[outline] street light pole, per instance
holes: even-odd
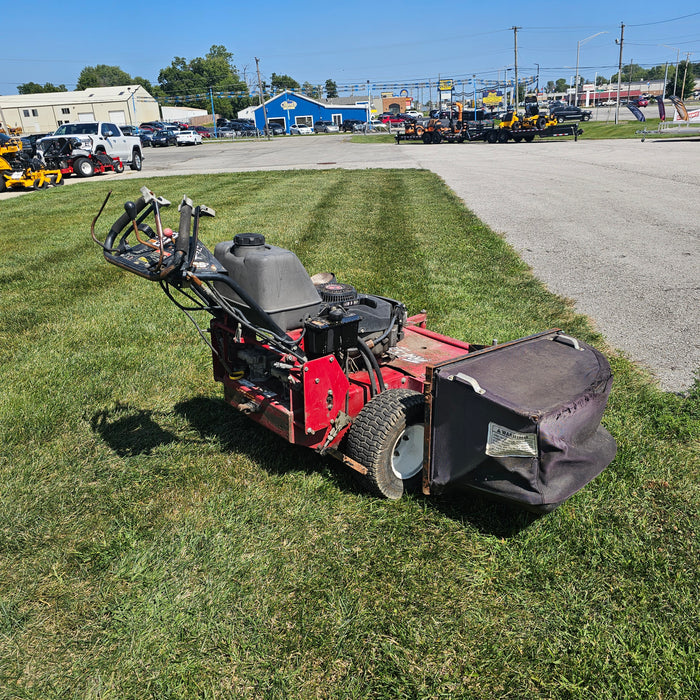
[[[578,93],[579,71],[579,63],[580,49],[581,45],[585,43],[599,35],[604,34],[609,32],[605,31],[601,31],[584,39],[577,42],[577,48],[576,71],[576,78],[574,100],[574,105],[577,106],[578,104]]]

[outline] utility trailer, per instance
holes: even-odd
[[[214,378],[223,384],[225,401],[259,424],[290,443],[332,456],[356,472],[370,492],[392,500],[417,489],[427,495],[462,488],[538,512],[550,512],[595,477],[614,459],[616,443],[600,423],[612,383],[610,365],[598,350],[555,329],[500,344],[478,345],[430,331],[425,312],[408,316],[404,303],[377,294],[364,294],[327,272],[310,276],[293,252],[270,244],[260,233],[239,234],[209,250],[199,239],[200,220],[214,211],[182,197],[178,232],[163,227],[160,211],[171,203],[144,187],[137,202],[125,202],[124,210],[101,243],[94,230],[108,197],[92,223],[91,233],[108,262],[139,277],[158,283],[168,297],[194,321],[194,311],[211,315],[208,331],[194,322],[212,353]],[[145,221],[152,214],[154,227]]]
[[[584,131],[575,124],[554,124],[544,128],[508,128],[496,126],[491,120],[483,122],[464,122],[464,127],[458,131],[424,131],[413,130],[409,133],[394,135],[398,145],[405,140],[421,140],[427,144],[476,142],[483,141],[488,143],[531,142],[536,138],[544,138],[574,136],[575,142]]]
[[[512,128],[496,127],[474,130],[467,130],[467,141],[485,141],[489,143],[506,143],[510,141],[518,143],[524,141],[529,143],[533,141],[535,137],[542,138],[573,136],[575,141],[584,131],[575,124],[554,124],[542,129],[538,128]]]

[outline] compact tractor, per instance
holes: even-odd
[[[20,137],[13,137],[6,134],[0,134],[0,192],[11,189],[44,189],[50,186],[62,184],[62,172],[58,169],[48,169],[45,162],[39,157],[31,155],[23,151],[23,145]]]
[[[159,285],[167,296],[194,321],[196,310],[211,316],[208,329],[196,326],[212,351],[214,379],[222,383],[226,402],[290,443],[333,456],[358,473],[370,492],[393,500],[412,490],[434,495],[452,488],[462,488],[540,512],[550,512],[596,476],[613,460],[616,442],[600,424],[613,378],[606,358],[594,348],[556,329],[499,344],[476,345],[428,330],[425,312],[409,316],[403,302],[380,295],[363,293],[329,273],[309,275],[294,252],[271,244],[262,234],[240,233],[209,250],[199,238],[200,222],[215,211],[182,197],[177,232],[163,226],[160,213],[171,203],[144,187],[136,202],[128,201],[102,243],[94,231],[109,195],[92,223],[91,233],[109,263]]]

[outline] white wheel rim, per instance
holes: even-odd
[[[405,480],[412,477],[421,470],[423,461],[424,426],[422,423],[410,426],[405,429],[398,438],[392,450],[391,464],[391,468],[394,475],[401,480]]]

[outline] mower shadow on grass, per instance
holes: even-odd
[[[188,421],[191,427],[200,434],[203,440],[217,439],[223,450],[244,453],[259,464],[262,469],[271,474],[283,474],[291,472],[320,473],[331,481],[340,491],[361,497],[374,498],[368,495],[354,472],[329,457],[322,457],[312,452],[292,445],[256,425],[236,411],[223,400],[206,397],[197,397],[176,404],[174,410]],[[477,494],[457,492],[437,497],[417,495],[412,497],[425,502],[429,508],[453,520],[482,533],[503,538],[513,537],[531,525],[542,516],[502,503],[495,502]]]
[[[131,457],[142,454],[150,454],[157,448],[174,442],[178,439],[176,435],[162,428],[153,418],[153,412],[132,407],[127,404],[117,403],[115,407],[101,411],[91,417],[90,422],[93,431],[99,434],[107,445],[117,454],[121,457]]]
[[[174,411],[188,421],[192,429],[199,433],[202,439],[208,442],[214,439],[220,443],[223,451],[243,453],[258,464],[266,473],[280,475],[291,472],[322,473],[330,478],[341,491],[361,494],[363,491],[350,474],[331,458],[324,458],[310,451],[291,444],[269,431],[263,429],[240,413],[222,399],[200,396],[180,402],[174,406]]]

